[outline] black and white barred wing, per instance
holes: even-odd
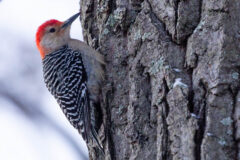
[[[82,135],[84,139],[88,141],[89,137],[88,133],[90,133],[90,122],[89,118],[90,114],[89,109],[89,101],[87,87],[87,76],[83,64],[82,60],[81,55],[78,51],[74,51],[68,47],[64,47],[59,50],[46,56],[43,61],[43,69],[45,82],[49,90],[53,95],[71,124],[76,128],[77,128]]]

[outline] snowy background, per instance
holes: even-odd
[[[43,81],[42,72],[41,59],[35,44],[35,33],[39,25],[50,19],[56,19],[63,21],[79,11],[79,0],[0,0],[0,159],[5,160],[83,160],[87,159],[87,149],[85,144],[81,137],[65,118],[62,112],[54,99],[48,92]],[[82,40],[82,33],[79,20],[73,22],[71,36]]]

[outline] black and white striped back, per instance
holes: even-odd
[[[55,98],[66,116],[71,124],[80,131],[84,139],[88,138],[86,131],[91,126],[87,125],[90,124],[88,119],[89,113],[89,103],[87,87],[87,75],[82,61],[81,52],[72,49],[67,46],[63,46],[62,48],[45,56],[43,60],[43,68],[44,80],[48,89]]]

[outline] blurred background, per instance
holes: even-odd
[[[35,44],[35,33],[39,25],[50,19],[56,19],[63,21],[79,11],[79,0],[0,0],[0,159],[5,160],[84,160],[88,159],[86,145],[78,133],[65,118],[60,108],[54,99],[47,90],[44,83],[42,73],[41,59]],[[83,40],[79,19],[72,24],[71,37]]]

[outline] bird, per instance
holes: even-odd
[[[40,53],[42,61],[44,82],[49,91],[54,97],[68,120],[74,128],[76,128],[86,142],[88,143],[90,139],[95,141],[99,149],[104,153],[103,148],[101,144],[94,125],[95,121],[92,115],[93,110],[100,105],[100,92],[104,77],[104,69],[105,63],[103,55],[82,41],[70,38],[70,30],[72,22],[76,20],[81,13],[77,13],[65,21],[61,21],[54,19],[48,20],[38,27],[36,34],[36,45]]]

